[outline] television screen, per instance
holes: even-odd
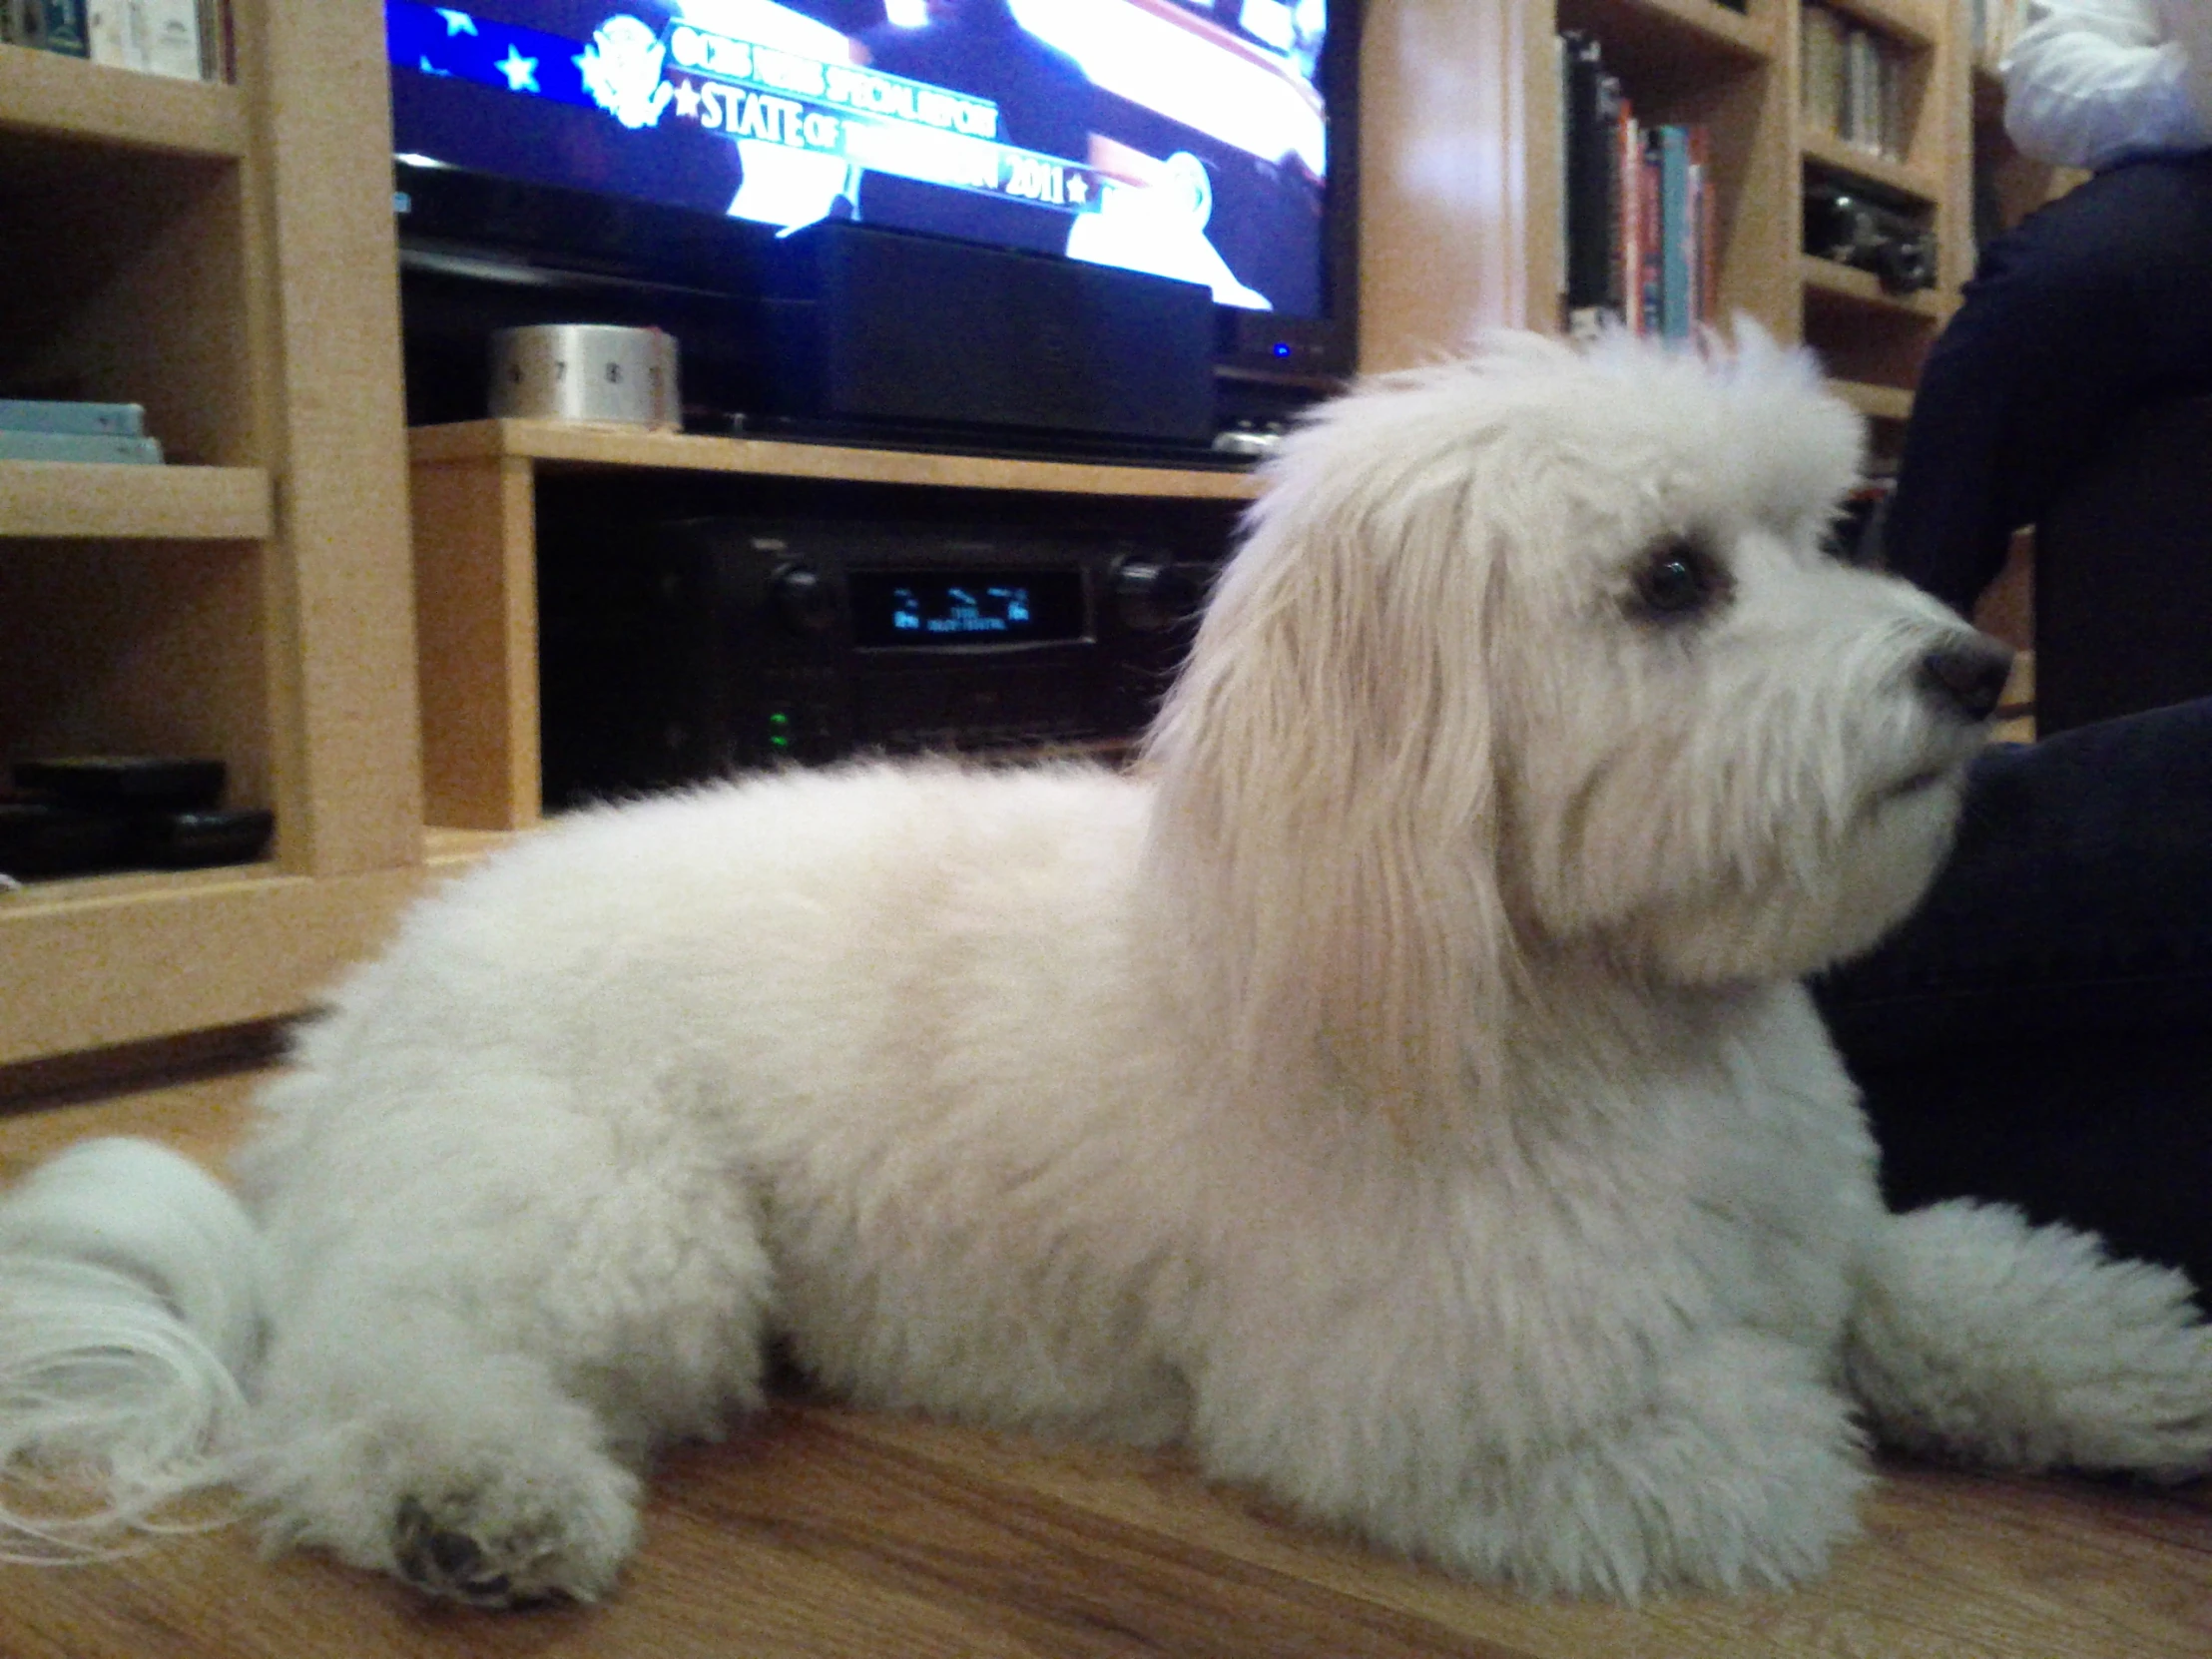
[[[1330,0],[490,0],[465,8],[386,0],[396,146],[403,159],[729,215],[788,232],[830,217],[1057,255],[1204,283],[1220,303],[1297,317],[1326,316],[1328,118],[1321,67]]]

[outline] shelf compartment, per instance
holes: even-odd
[[[251,541],[269,537],[273,524],[272,490],[267,470],[256,467],[93,465],[47,462],[0,461],[0,538]]]
[[[919,491],[972,502],[981,495],[1048,498],[1047,512],[1060,516],[1063,501],[1135,500],[1157,519],[1230,517],[1263,486],[1252,471],[1112,465],[853,447],[780,440],[687,436],[549,421],[489,420],[414,429],[410,436],[423,775],[427,822],[442,830],[524,830],[540,821],[542,798],[536,571],[537,517],[541,490],[645,489],[659,510],[706,510],[704,496],[727,502],[734,489],[756,503],[773,492],[789,506],[791,494]],[[1009,503],[1008,510],[1037,511],[1035,501]]]
[[[1681,75],[1709,73],[1717,64],[1740,69],[1768,63],[1780,55],[1772,7],[1755,14],[1736,11],[1713,0],[1559,0],[1555,17],[1559,28],[1586,30],[1604,41],[1608,67],[1628,78],[1667,81]]]
[[[256,373],[259,297],[248,276],[256,248],[243,165],[225,161],[48,142],[22,167],[0,144],[0,221],[25,233],[0,238],[0,380],[17,396],[137,402],[173,464],[246,467],[267,461],[267,440]]]
[[[1819,0],[1829,9],[1912,48],[1926,50],[1935,46],[1942,34],[1943,20],[1939,10],[1918,0]]]
[[[275,807],[276,733],[268,696],[273,631],[266,600],[269,564],[253,542],[24,539],[0,542],[0,659],[10,670],[0,685],[0,763],[53,755],[132,754],[220,759],[227,768],[225,805],[236,808]],[[299,826],[278,819],[278,848]]]
[[[1835,136],[1815,128],[1801,128],[1800,145],[1804,163],[1831,172],[1854,177],[1931,207],[1939,202],[1942,195],[1941,182],[1920,167],[1900,163],[1874,152],[1846,144]]]
[[[249,125],[244,98],[236,86],[220,82],[192,82],[130,71],[28,48],[0,45],[0,160],[25,138],[67,140],[126,149],[235,160],[247,153]]]
[[[1935,289],[1922,289],[1905,295],[1889,292],[1874,274],[1814,256],[1804,254],[1799,261],[1800,277],[1809,297],[1866,310],[1937,323],[1947,315],[1953,302]]]
[[[1832,379],[1829,383],[1830,389],[1868,418],[1901,423],[1909,419],[1913,401],[1913,393],[1910,389],[1859,381]]]

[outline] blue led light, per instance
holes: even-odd
[[[1290,343],[1278,341],[1273,345],[1273,354],[1280,358],[1286,358],[1292,353]]]

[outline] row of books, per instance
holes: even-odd
[[[1569,331],[1584,335],[1610,322],[1641,334],[1683,339],[1713,318],[1717,241],[1707,131],[1702,125],[1644,124],[1618,78],[1604,64],[1601,45],[1586,33],[1565,31],[1558,40],[1563,119],[1562,156],[1563,261],[1559,283]]]
[[[223,17],[217,0],[0,0],[0,41],[142,72],[184,79],[220,79]]]
[[[1892,161],[1905,161],[1909,137],[1907,102],[1909,59],[1902,44],[1817,3],[1802,6],[1800,85],[1802,120],[1807,129]]]
[[[131,403],[0,398],[0,461],[22,460],[90,463],[161,464],[164,458],[160,440],[145,433],[143,406]]]

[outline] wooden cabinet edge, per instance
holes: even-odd
[[[271,535],[274,519],[271,479],[266,469],[254,467],[155,466],[0,460],[0,538],[139,540],[258,540]]]
[[[241,89],[225,82],[186,81],[130,71],[24,47],[0,45],[0,132],[86,144],[221,159],[241,159],[248,149],[249,120]]]

